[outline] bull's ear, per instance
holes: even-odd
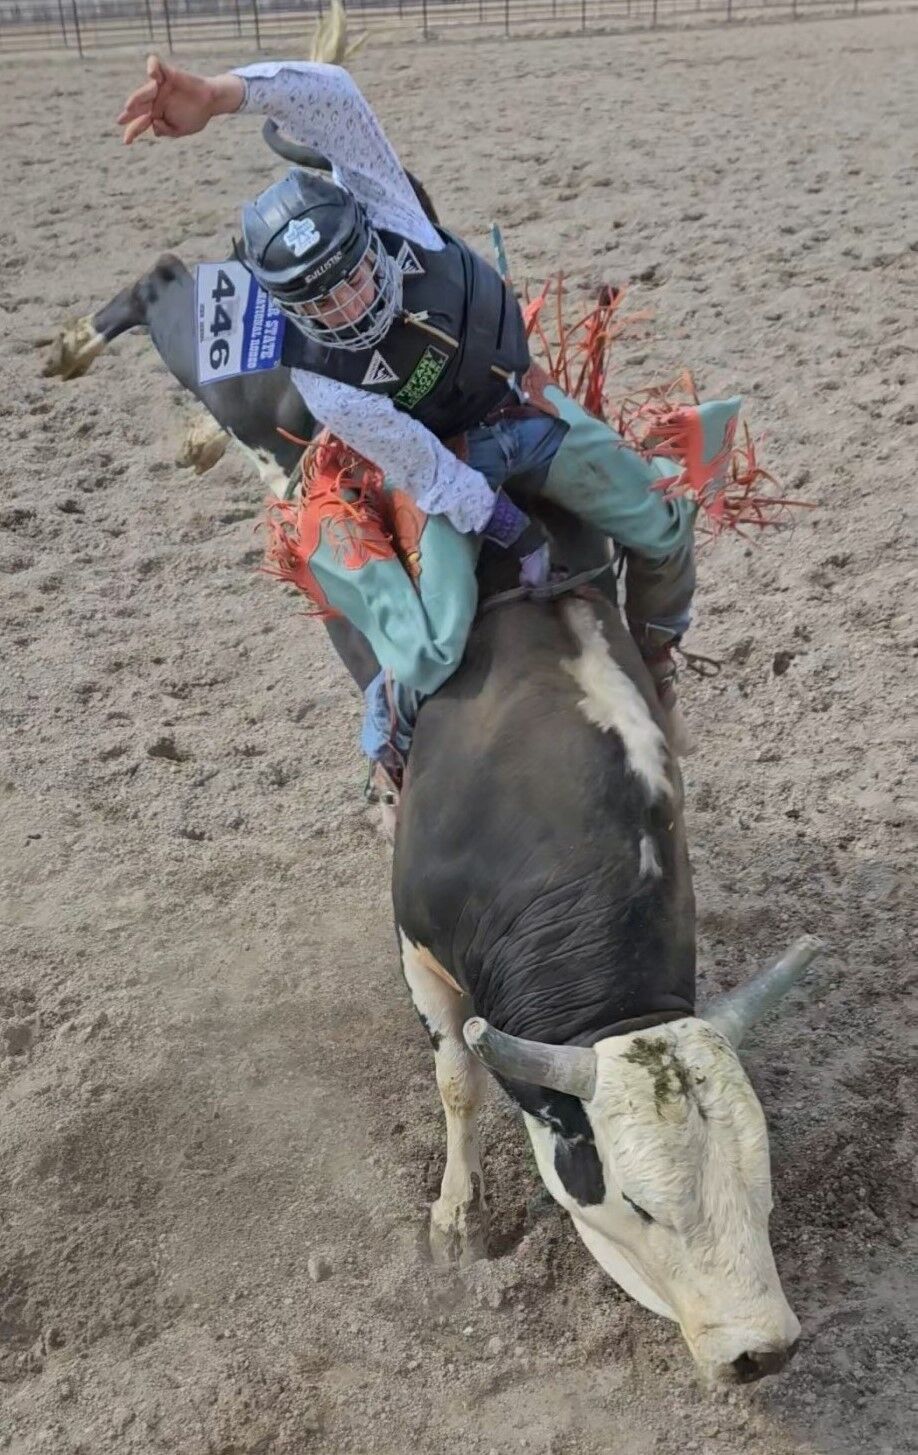
[[[775,1005],[798,981],[811,962],[824,948],[823,942],[813,936],[804,936],[794,943],[778,961],[760,972],[750,980],[710,1002],[700,1013],[701,1017],[724,1035],[737,1049],[752,1024]]]
[[[472,1052],[484,1065],[504,1078],[545,1087],[589,1101],[594,1096],[596,1080],[596,1060],[594,1051],[590,1048],[548,1044],[519,1038],[495,1029],[484,1018],[476,1017],[465,1022],[463,1033],[466,1043]]]

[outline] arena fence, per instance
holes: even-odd
[[[0,55],[56,49],[81,57],[107,47],[151,44],[166,51],[185,50],[197,43],[216,47],[221,41],[272,51],[294,42],[303,52],[323,11],[323,0],[191,0],[0,0]],[[511,35],[528,33],[647,29],[665,26],[855,14],[888,7],[871,0],[350,0],[348,11],[352,35],[364,31],[379,38],[420,37],[433,40],[464,32]]]

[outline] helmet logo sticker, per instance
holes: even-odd
[[[360,383],[364,386],[371,386],[385,384],[396,381],[398,376],[382,356],[378,350],[374,350],[366,373]]]
[[[299,258],[315,248],[321,241],[320,234],[311,218],[306,217],[292,220],[288,225],[283,236],[284,244]]]
[[[412,276],[423,275],[425,271],[407,240],[403,242],[397,256],[396,262],[403,275]]]

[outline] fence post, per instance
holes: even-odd
[[[726,0],[726,19],[728,23],[732,20],[732,0]]]
[[[171,20],[168,3],[168,0],[162,0],[164,18],[167,40],[167,44],[170,55],[173,51],[173,46],[171,26]]]
[[[587,0],[581,0],[581,31],[585,32],[586,30]]]
[[[652,27],[657,27],[658,9],[658,0],[653,0],[652,7]]]
[[[792,0],[792,17],[796,20],[798,13],[797,4],[797,0]]]
[[[429,40],[428,13],[427,0],[422,0],[422,11],[423,37],[425,40]]]
[[[64,15],[63,4],[63,0],[58,0],[59,17],[62,36],[65,47],[69,47],[69,42]]]
[[[252,5],[256,45],[256,49],[261,51],[260,25],[258,5],[258,0],[252,0]]]
[[[504,0],[504,29],[505,37],[510,37],[510,0]]]
[[[148,28],[148,37],[152,42],[154,35],[150,0],[145,0],[145,10]]]
[[[77,0],[71,0],[74,27],[77,47],[80,58],[83,58],[83,49],[77,4]]]
[[[242,35],[242,30],[240,4],[240,0],[234,0],[234,5],[237,33],[238,37]]]

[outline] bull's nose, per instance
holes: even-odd
[[[799,1340],[795,1341],[782,1350],[756,1351],[746,1351],[732,1361],[732,1368],[738,1382],[746,1383],[755,1381],[765,1376],[776,1374],[782,1370],[798,1350]]]

